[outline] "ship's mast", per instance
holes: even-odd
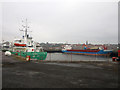
[[[23,29],[19,31],[23,31],[24,33],[24,43],[28,44],[27,43],[27,37],[28,39],[27,35],[28,29],[29,28],[27,22],[27,18],[25,21],[25,25],[22,25]],[[22,20],[22,22],[23,22],[23,21]]]
[[[25,27],[25,36],[27,39],[27,28],[28,28],[27,24],[27,20],[26,18]]]
[[[24,31],[24,38],[27,38],[27,31],[28,27],[27,24],[27,20],[26,18],[25,25],[22,25],[22,26],[24,30],[20,30],[23,31]],[[22,20],[22,22],[23,22],[23,21]]]
[[[25,32],[24,39],[27,47],[27,20],[26,18],[25,27]]]
[[[27,23],[27,19],[26,18],[25,25],[22,25],[23,29],[19,31],[23,31],[24,33],[24,37],[27,37],[28,28],[29,28]],[[24,22],[23,20],[22,22]]]

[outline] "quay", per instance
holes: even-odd
[[[24,60],[21,60],[21,59],[14,56],[5,56],[3,52],[2,55],[2,86],[3,90],[5,88],[117,88],[119,87],[118,82],[119,84],[119,77],[118,79],[119,73],[119,64],[117,63],[108,63],[108,64],[105,62],[85,62],[83,61],[78,63],[72,62],[59,62],[45,61],[32,61],[28,62]]]

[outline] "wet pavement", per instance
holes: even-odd
[[[2,59],[2,88],[117,88],[118,86],[118,70],[117,66],[111,66],[108,68],[101,65],[97,65],[89,63],[82,63],[84,62],[78,63],[69,63],[51,62],[39,62],[35,61],[27,62],[18,58],[17,58],[14,56],[4,56],[4,54],[3,52]]]

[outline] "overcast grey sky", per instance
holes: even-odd
[[[6,2],[2,3],[2,39],[10,41],[14,40],[15,37],[19,37],[20,39],[23,34],[24,33],[19,31],[19,28],[21,28],[21,20],[28,19],[28,24],[32,33],[30,33],[33,37],[34,40],[38,42],[59,42],[66,43],[64,42],[73,43],[85,43],[87,39],[87,41],[94,44],[97,43],[118,43],[118,3],[116,2],[81,2],[78,0],[55,0],[57,1],[52,0],[48,1],[46,0],[41,0],[41,2]]]

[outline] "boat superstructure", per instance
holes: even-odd
[[[14,54],[19,55],[24,57],[29,56],[31,57],[31,59],[45,60],[47,55],[47,52],[44,52],[43,49],[39,44],[39,43],[33,41],[32,37],[30,37],[28,33],[26,32],[28,32],[28,28],[29,28],[27,24],[27,18],[26,21],[25,25],[22,25],[23,29],[19,31],[23,31],[24,32],[24,36],[20,39],[17,38],[15,39],[14,40],[12,44],[13,44],[12,47],[12,54]]]

